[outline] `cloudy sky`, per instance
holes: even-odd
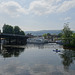
[[[8,24],[14,26],[16,25],[20,27],[22,30],[26,31],[30,31],[45,30],[57,30],[57,29],[59,30],[63,28],[64,24],[65,23],[69,22],[69,25],[72,30],[75,30],[75,0],[0,0],[0,30],[5,22],[5,24]]]

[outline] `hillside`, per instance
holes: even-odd
[[[39,31],[25,31],[26,34],[30,33],[34,35],[42,35],[46,33],[54,34],[58,34],[62,31],[60,30],[41,30]]]

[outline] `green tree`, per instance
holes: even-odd
[[[64,43],[66,45],[70,44],[72,36],[72,32],[69,27],[68,23],[66,23],[62,32],[63,33]]]
[[[59,32],[58,37],[62,37],[62,33],[60,33]]]
[[[71,45],[75,47],[75,33],[73,33],[72,36],[73,40],[72,38]]]
[[[21,30],[20,33],[20,35],[25,35],[24,31]]]
[[[17,26],[15,26],[14,29],[14,34],[25,35],[24,31],[23,31]]]
[[[43,34],[43,37],[46,39],[50,39],[51,38],[51,34],[49,33],[45,34],[47,33]]]
[[[47,38],[50,39],[51,38],[51,34],[49,33],[47,33]]]
[[[49,33],[47,33],[47,36],[51,36],[51,34]]]
[[[13,26],[9,25],[4,24],[3,29],[3,33],[8,34],[16,34],[21,35],[25,35],[24,31],[23,31],[17,26],[11,27]]]
[[[8,25],[4,24],[3,29],[3,33],[9,34],[13,34],[13,27],[10,25]]]
[[[15,26],[14,29],[14,34],[20,34],[21,29],[17,26]]]
[[[43,34],[43,36],[46,40],[47,37],[47,34]]]

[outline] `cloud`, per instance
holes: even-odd
[[[7,2],[2,2],[0,5],[0,12],[2,12],[3,14],[3,12],[13,16],[19,16],[19,15],[24,13],[25,14],[28,12],[25,10],[26,9],[21,6],[21,5],[14,1],[9,1]]]
[[[46,14],[54,13],[56,9],[58,6],[54,5],[53,5],[56,1],[56,5],[60,0],[40,0],[38,1],[33,1],[30,5],[29,9],[31,12],[39,15]]]
[[[71,20],[71,17],[67,17],[63,19],[66,20],[64,21]]]
[[[18,16],[22,14],[29,14],[33,13],[31,14],[42,15],[49,14],[58,13],[62,13],[66,12],[72,8],[75,8],[75,0],[34,0],[28,5],[30,6],[26,8],[22,7],[25,5],[21,6],[18,2],[14,1],[12,1],[4,2],[0,3],[0,12],[3,12],[13,16]]]
[[[75,7],[75,0],[64,0],[66,1],[58,0],[35,0],[37,1],[33,1],[30,5],[29,9],[32,13],[40,15],[45,14],[58,13],[66,12],[67,11],[74,7]]]
[[[58,6],[57,12],[65,12],[71,9],[71,8],[75,8],[75,0],[68,0],[67,2],[67,0],[63,2],[60,6],[59,8]]]

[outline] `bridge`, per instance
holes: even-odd
[[[3,43],[6,44],[4,43],[11,44],[18,44],[16,45],[21,44],[23,44],[21,45],[26,44],[28,37],[24,35],[20,35],[12,34],[5,34],[1,33],[0,36],[0,44],[3,39]]]

